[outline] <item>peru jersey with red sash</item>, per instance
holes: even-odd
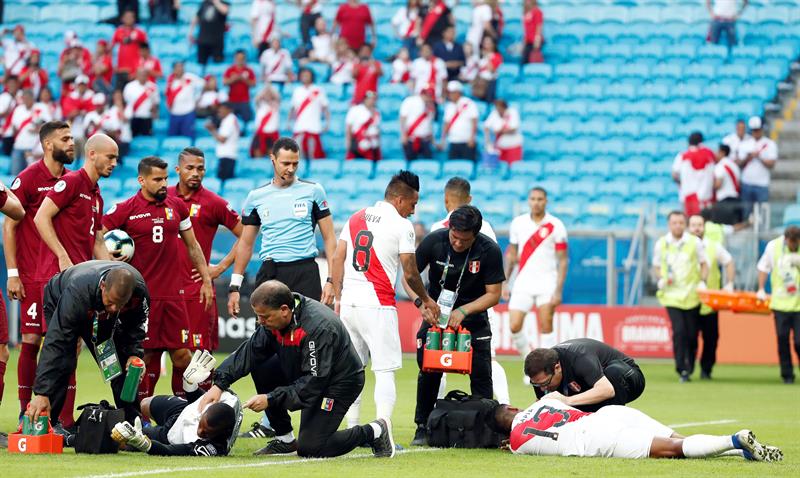
[[[374,206],[363,209],[352,216],[345,225],[339,239],[347,244],[342,295],[342,304],[359,306],[386,307],[394,307],[396,303],[395,296],[395,283],[397,276],[400,254],[413,254],[415,250],[415,235],[413,225],[408,219],[401,217],[393,205],[379,200]]]
[[[567,232],[562,222],[547,212],[541,222],[535,223],[529,214],[520,215],[513,220],[509,229],[509,243],[517,246],[519,269],[514,288],[523,287],[526,292],[531,294],[544,293],[551,291],[557,280],[557,251],[565,251],[567,247]]]

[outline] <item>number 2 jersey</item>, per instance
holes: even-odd
[[[186,249],[178,233],[192,228],[189,210],[181,200],[169,196],[162,202],[150,202],[139,192],[127,200],[111,208],[103,218],[103,225],[107,230],[122,229],[134,240],[135,250],[131,263],[142,274],[154,300],[173,299],[181,299],[180,291],[184,283],[182,264],[182,256],[186,254]]]
[[[343,228],[339,239],[347,243],[342,296],[342,305],[348,305],[377,307],[381,306],[392,307],[396,306],[395,289],[400,254],[415,254],[415,235],[413,225],[408,219],[402,217],[393,205],[384,201],[378,201],[374,206],[363,209],[351,216]]]

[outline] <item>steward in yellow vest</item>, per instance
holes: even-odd
[[[662,306],[666,307],[672,326],[672,338],[676,369],[682,382],[688,382],[693,371],[697,348],[697,337],[700,303],[698,291],[706,288],[705,281],[708,273],[708,269],[702,240],[686,231],[686,217],[682,212],[674,211],[668,215],[669,233],[662,237],[656,242],[652,265],[654,274],[658,282],[657,296]]]
[[[689,229],[690,233],[703,240],[708,267],[707,288],[714,290],[722,289],[733,292],[734,288],[735,268],[733,258],[723,245],[724,237],[721,226],[705,221],[701,215],[694,215],[689,218]],[[698,327],[703,340],[703,346],[700,358],[701,372],[700,379],[711,379],[711,373],[716,360],[716,353],[719,336],[719,326],[718,313],[705,304],[701,304]],[[725,267],[725,274],[726,282],[723,289],[722,284],[721,265]]]
[[[783,235],[769,242],[766,247],[757,265],[758,273],[758,295],[761,299],[766,297],[765,287],[767,276],[771,277],[771,296],[770,307],[773,311],[777,337],[781,373],[784,383],[790,384],[794,382],[795,377],[793,369],[790,345],[790,331],[794,333],[794,349],[799,359],[800,357],[800,227],[792,225],[787,227]]]

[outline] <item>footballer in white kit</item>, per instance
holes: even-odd
[[[363,363],[371,362],[371,367],[376,376],[375,398],[378,418],[390,418],[396,399],[394,371],[402,367],[402,357],[395,297],[395,284],[399,264],[402,263],[405,279],[411,289],[417,294],[427,310],[435,313],[434,317],[438,317],[438,305],[428,296],[416,265],[415,252],[415,233],[412,223],[406,218],[413,213],[419,197],[419,178],[411,172],[402,171],[393,177],[386,188],[385,199],[356,213],[347,220],[339,239],[333,263],[332,277],[341,319],[350,334],[351,340]],[[360,396],[347,412],[348,424],[359,424]]]
[[[732,435],[695,435],[684,437],[640,411],[630,407],[615,405],[606,406],[595,412],[583,412],[567,405],[558,400],[544,397],[523,411],[507,406],[499,406],[494,413],[495,429],[510,432],[509,449],[515,454],[550,456],[605,457],[636,459],[653,458],[701,458],[721,456],[738,456],[755,461],[781,461],[783,454],[779,448],[760,444],[750,430],[742,430]]]
[[[561,304],[563,287],[566,275],[568,259],[567,254],[567,232],[562,221],[546,212],[547,196],[546,191],[537,187],[530,191],[528,199],[530,213],[516,217],[512,222],[509,229],[509,246],[506,253],[508,278],[517,264],[518,272],[511,291],[509,304],[510,318],[510,326],[516,348],[523,357],[527,355],[529,348],[527,339],[522,330],[525,317],[533,307],[537,308],[540,338],[539,347],[553,347],[557,342],[553,332],[552,320],[555,307]]]

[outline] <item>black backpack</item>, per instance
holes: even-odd
[[[499,448],[501,444],[508,436],[496,432],[490,425],[493,421],[493,413],[499,404],[496,400],[486,399],[474,399],[463,391],[456,390],[450,392],[442,399],[437,400],[435,407],[429,416],[426,428],[426,438],[428,446],[446,448]]]
[[[89,403],[76,408],[83,411],[78,420],[78,430],[75,442],[75,453],[102,454],[116,453],[119,451],[119,444],[111,438],[111,432],[116,424],[125,421],[125,412],[110,405],[107,400],[102,400],[99,404]]]

